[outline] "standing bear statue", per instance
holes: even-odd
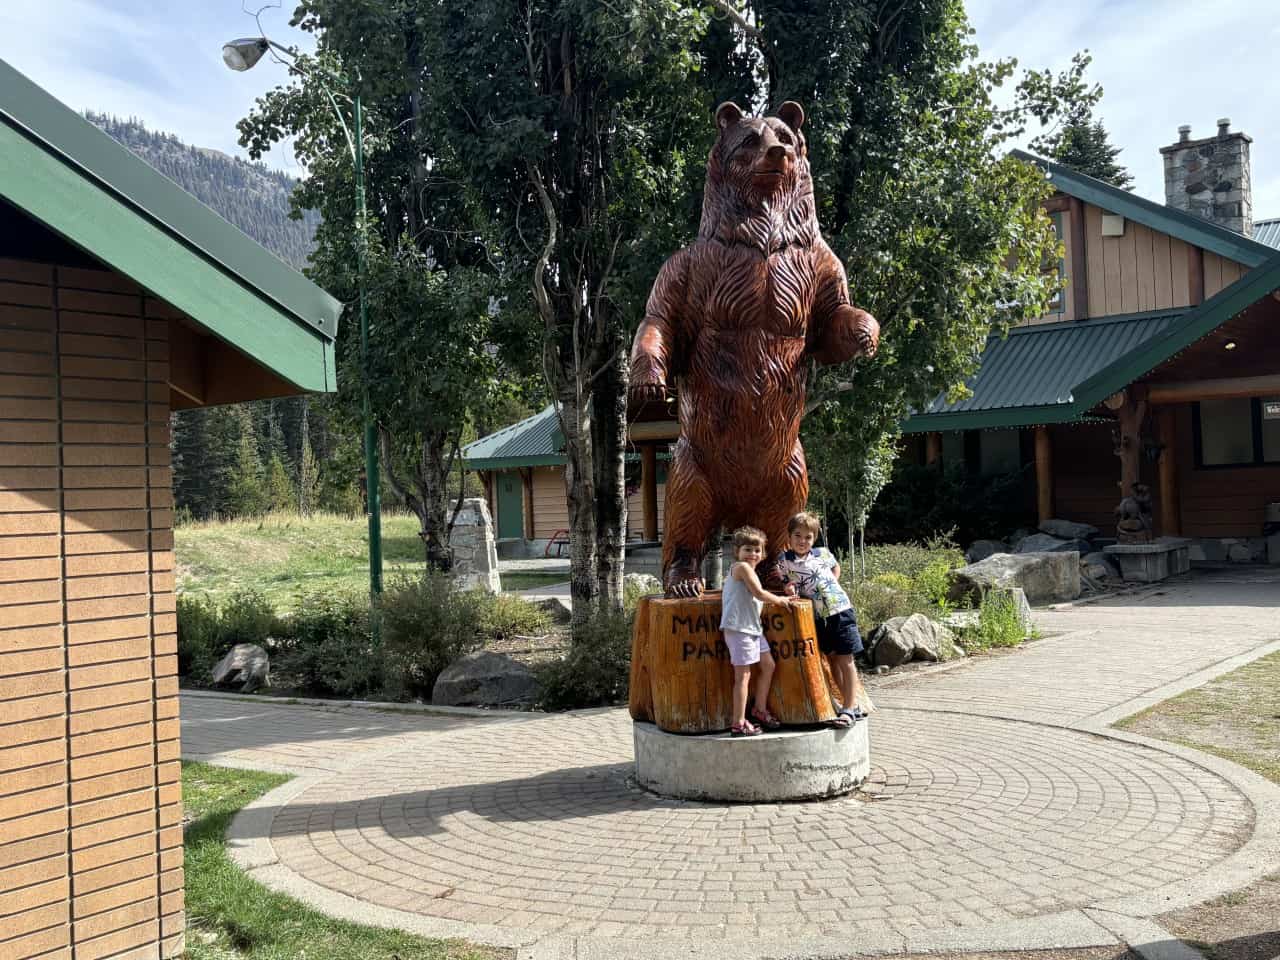
[[[769,537],[769,549],[759,571],[767,586],[780,586],[774,558],[786,542],[788,518],[805,507],[808,490],[807,468],[799,438],[809,363],[832,364],[875,355],[880,335],[876,319],[850,303],[845,269],[820,235],[804,136],[802,106],[788,100],[772,117],[750,117],[732,103],[722,104],[714,114],[719,134],[709,156],[698,239],[666,261],[657,277],[632,347],[630,391],[637,401],[664,399],[668,386],[678,390],[681,435],[674,449],[666,490],[662,580],[668,597],[698,597],[704,588],[700,567],[710,538],[717,530],[748,524],[759,528]]]

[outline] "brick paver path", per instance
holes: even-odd
[[[1250,837],[1256,812],[1244,794],[1220,775],[1172,753],[1097,735],[1090,721],[1159,688],[1274,640],[1280,584],[1262,577],[1173,585],[1157,595],[1044,613],[1037,618],[1051,637],[1004,656],[978,659],[955,670],[897,680],[875,690],[881,710],[872,721],[873,776],[860,795],[819,804],[737,806],[669,801],[642,792],[630,780],[631,722],[622,709],[550,716],[460,718],[199,698],[183,702],[185,756],[226,764],[294,771],[306,777],[305,788],[276,811],[268,830],[280,866],[330,891],[387,909],[534,935],[653,943],[820,937],[858,941],[891,932],[902,937],[1054,914],[1157,889],[1221,863]]]

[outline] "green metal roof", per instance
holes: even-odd
[[[17,71],[0,60],[0,197],[180,310],[215,335],[304,391],[334,390],[333,338],[343,305]]]
[[[967,382],[974,395],[951,405],[941,395],[903,425],[906,433],[1026,426],[1077,420],[1109,396],[1145,375],[1280,287],[1280,258],[1278,254],[1195,308],[1015,328],[1006,339],[993,338],[983,355],[981,369]]]
[[[1038,165],[1045,170],[1052,185],[1063,193],[1133,220],[1146,226],[1250,267],[1258,267],[1274,255],[1276,249],[1256,239],[1251,239],[1199,217],[1153,202],[1122,189],[1021,150],[1013,150],[1012,155],[1024,161]]]
[[[1075,419],[1081,412],[1077,402],[1080,385],[1117,360],[1164,335],[1186,313],[1185,309],[1108,317],[1104,319],[1032,325],[1013,329],[1005,338],[993,337],[988,343],[978,372],[966,382],[973,395],[952,404],[942,394],[906,422],[905,433],[1030,425]]]
[[[468,468],[476,470],[494,470],[507,468],[564,464],[563,439],[558,420],[553,406],[548,406],[540,412],[463,447],[463,457]]]
[[[1254,221],[1254,226],[1253,240],[1276,249],[1280,249],[1280,219]]]

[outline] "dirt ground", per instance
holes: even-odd
[[[1236,762],[1280,784],[1280,653],[1261,659],[1120,723],[1122,729],[1191,746]],[[1208,903],[1165,914],[1157,920],[1176,935],[1202,950],[1212,960],[1271,960],[1280,956],[1280,871],[1246,889],[1232,893]]]

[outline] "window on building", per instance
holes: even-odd
[[[1193,405],[1195,453],[1197,467],[1244,466],[1280,462],[1280,398],[1235,398],[1222,400],[1202,401]]]

